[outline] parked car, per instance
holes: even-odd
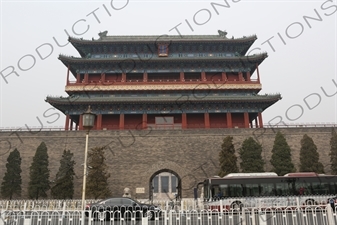
[[[161,209],[157,206],[154,205],[141,203],[133,199],[125,197],[119,198],[111,198],[100,201],[96,203],[86,205],[86,211],[85,213],[88,218],[90,211],[93,218],[95,219],[104,220],[102,219],[108,220],[111,218],[121,219],[119,218],[129,219],[134,217],[138,218],[146,217],[150,220],[153,220],[157,216],[161,216]]]

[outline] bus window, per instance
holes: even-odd
[[[295,184],[295,194],[298,195],[310,195],[312,194],[312,190],[311,183],[310,183],[303,181],[297,181]]]
[[[296,184],[295,186],[296,182],[295,179],[287,179],[286,182],[287,182],[286,185],[286,190],[285,188],[286,195],[292,196],[294,195],[298,195],[299,192],[298,191],[300,190],[296,189]]]
[[[329,182],[322,181],[321,183],[322,189],[322,193],[320,194],[330,194],[329,189]],[[335,194],[334,192],[333,194]]]
[[[272,183],[261,183],[260,186],[260,190],[261,196],[275,196],[275,191],[274,184]]]
[[[219,197],[228,197],[229,196],[228,189],[228,185],[226,184],[221,184],[220,187]]]
[[[212,186],[212,187],[211,191],[212,189],[211,194],[213,198],[217,198],[219,194],[220,190],[218,185],[214,186]]]
[[[328,194],[329,186],[328,188],[328,183],[313,182],[312,185],[312,194],[317,195],[324,194]]]
[[[230,184],[229,187],[229,197],[239,197],[243,196],[243,189],[241,184]]]
[[[279,196],[284,196],[289,195],[287,185],[286,183],[276,183],[276,195]]]
[[[259,190],[259,185],[257,184],[247,184],[245,185],[246,189],[246,195],[244,196],[258,196],[260,195]]]
[[[337,184],[337,183],[333,182],[331,182],[329,183],[330,189],[330,193],[328,194],[333,194],[334,196],[337,192],[337,188],[336,190]]]

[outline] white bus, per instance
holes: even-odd
[[[337,176],[319,174],[308,172],[310,173],[291,173],[284,176],[279,176],[275,173],[237,173],[229,174],[223,178],[219,177],[213,177],[205,180],[203,184],[204,194],[204,203],[207,208],[213,210],[220,210],[220,202],[222,205],[223,209],[229,209],[247,207],[266,207],[264,208],[287,207],[292,206],[297,207],[307,205],[324,205],[328,204],[328,199],[335,197],[337,192]]]

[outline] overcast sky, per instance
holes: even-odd
[[[262,93],[280,93],[284,98],[263,112],[263,120],[265,124],[283,121],[287,124],[330,123],[337,124],[337,80],[336,75],[337,5],[336,1],[277,1],[221,0],[203,1],[187,0],[183,1],[163,0],[145,1],[141,0],[99,1],[50,1],[46,0],[26,1],[1,1],[0,10],[0,74],[0,128],[9,127],[46,127],[64,127],[65,116],[45,102],[46,96],[65,96],[66,68],[58,59],[59,54],[79,56],[74,47],[69,44],[65,46],[68,38],[65,29],[70,36],[97,39],[100,31],[108,31],[108,35],[175,35],[179,32],[183,35],[216,35],[218,30],[226,30],[229,37],[242,37],[256,34],[258,38],[251,49],[258,48],[252,52],[268,52],[269,57],[259,66],[262,85]],[[62,116],[51,115],[57,112]],[[19,76],[13,72],[13,68]]]

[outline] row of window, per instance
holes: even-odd
[[[167,51],[163,50],[158,53],[158,56],[162,56],[179,57],[231,57],[235,56],[234,54],[230,53],[185,53],[169,54]],[[92,58],[138,58],[150,58],[154,57],[154,54],[120,54],[116,55],[108,54],[95,54],[90,56]]]
[[[163,43],[157,45],[158,47],[157,49],[155,45],[151,44],[152,45],[135,46],[104,46],[101,48],[97,47],[93,47],[86,50],[93,53],[100,53],[125,52],[123,53],[130,52],[149,53],[157,51],[158,49],[158,52],[168,51],[168,50],[176,52],[188,52],[192,51],[193,52],[197,51],[202,52],[204,51],[209,52],[227,51],[234,52],[240,50],[240,49],[235,46],[231,45],[226,45],[226,46],[221,44],[216,46],[202,45],[196,46],[198,45],[190,45],[186,44],[182,45],[171,45]]]
[[[301,195],[327,195],[331,194],[333,195],[337,193],[337,183],[328,183],[314,182],[310,183],[304,182],[297,182],[293,183],[277,183],[245,184],[228,184],[214,185],[210,190],[210,197],[207,188],[205,188],[205,198],[218,197],[231,197],[266,196],[278,196]]]
[[[136,97],[176,97],[189,99],[187,98],[193,99],[195,98],[198,99],[204,98],[208,96],[256,96],[256,94],[252,93],[174,93],[170,94],[170,93],[165,94],[161,94],[157,93],[159,94],[91,94],[90,97],[127,97],[133,98]],[[89,97],[87,94],[81,94],[83,95],[78,95],[81,97]],[[73,97],[76,98],[76,96]]]

